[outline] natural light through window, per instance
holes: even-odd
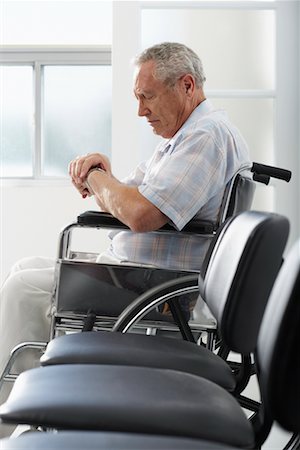
[[[16,176],[20,177],[32,175],[33,137],[33,69],[29,66],[9,66],[5,67],[0,67],[0,96],[1,100],[0,115],[0,127],[1,167],[1,176],[7,177],[12,176]]]
[[[112,32],[112,1],[52,0],[30,1],[0,0],[0,48],[1,176],[5,178],[13,178],[54,179],[67,177],[68,163],[79,154],[89,151],[100,151],[111,156],[112,75],[111,60]]]
[[[62,176],[66,175],[68,163],[74,156],[74,152],[78,155],[96,151],[109,154],[111,145],[111,67],[105,66],[86,66],[82,67],[70,66],[46,66],[44,70],[44,96],[43,161],[42,174],[48,176]]]

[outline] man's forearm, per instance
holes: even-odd
[[[104,172],[94,171],[88,175],[88,183],[95,195],[97,203],[103,211],[107,211],[124,223],[133,231],[138,232],[152,231],[161,227],[168,221],[168,218],[157,208],[150,202],[146,198],[141,195],[136,186],[129,186],[122,183],[112,176]]]

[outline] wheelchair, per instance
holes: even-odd
[[[108,214],[94,211],[81,214],[74,223],[68,225],[62,230],[59,240],[54,293],[55,311],[52,322],[51,339],[63,333],[91,330],[112,330],[121,312],[134,300],[142,295],[152,295],[152,289],[156,286],[159,303],[162,303],[158,286],[166,281],[178,280],[178,290],[175,283],[174,290],[168,293],[163,293],[163,300],[168,303],[171,313],[170,317],[158,310],[150,311],[140,320],[132,320],[131,331],[153,334],[158,331],[162,333],[177,334],[179,329],[182,338],[193,342],[197,339],[211,350],[215,348],[218,337],[215,318],[209,313],[206,321],[202,316],[197,315],[199,303],[202,308],[202,298],[197,303],[189,321],[182,313],[179,300],[184,296],[197,295],[199,272],[190,272],[162,269],[154,267],[145,267],[122,265],[102,265],[91,261],[91,254],[85,261],[85,255],[72,249],[72,234],[75,229],[90,228],[113,230],[126,230],[126,226]],[[256,183],[268,184],[271,177],[289,181],[291,177],[290,171],[253,162],[251,167],[243,168],[234,175],[225,189],[218,219],[215,223],[208,221],[192,221],[180,232],[204,237],[211,240],[226,219],[242,211],[250,209],[253,197]],[[20,353],[29,348],[40,349],[42,353],[47,346],[47,342],[24,342],[13,349],[11,356],[0,378],[0,386],[5,381],[14,381],[18,375],[10,373],[14,362]],[[90,288],[84,290],[84,298],[81,294],[76,283],[84,278]],[[163,233],[178,233],[169,224],[156,232]],[[180,287],[180,280],[188,275],[188,284]],[[101,277],[105,279],[105,287],[101,281]],[[99,300],[99,284],[102,299]]]
[[[126,226],[107,213],[88,211],[78,216],[76,222],[69,225],[62,230],[59,243],[57,266],[56,288],[54,293],[56,309],[53,319],[51,336],[55,337],[61,332],[91,329],[100,330],[111,329],[122,311],[137,297],[163,282],[173,279],[179,279],[186,275],[191,275],[191,284],[182,291],[169,294],[165,300],[168,304],[172,314],[169,318],[157,311],[153,311],[141,321],[136,321],[132,330],[146,330],[146,333],[152,334],[159,330],[175,331],[179,329],[184,339],[194,341],[192,333],[205,333],[208,347],[213,349],[215,337],[215,320],[208,310],[205,319],[198,308],[203,306],[200,299],[197,303],[188,323],[183,316],[180,306],[180,301],[172,301],[173,298],[181,299],[183,295],[198,292],[198,275],[201,271],[204,276],[205,268],[196,272],[190,272],[150,267],[145,268],[132,265],[103,265],[90,262],[91,256],[95,259],[95,255],[85,254],[72,249],[72,234],[75,229],[82,228],[90,228],[116,230],[127,230]],[[193,220],[179,233],[203,237],[210,241],[227,218],[246,210],[250,209],[254,195],[256,183],[263,183],[267,185],[272,177],[289,181],[292,172],[270,166],[254,163],[251,168],[244,168],[237,172],[226,186],[220,209],[219,215],[216,222]],[[84,294],[75,293],[74,284],[78,278],[78,274],[84,272],[88,280],[85,284]],[[178,233],[171,225],[166,225],[157,232],[162,233]],[[109,285],[109,289],[105,292],[105,286],[100,283],[104,278]],[[98,292],[103,292],[100,300]]]

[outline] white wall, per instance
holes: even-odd
[[[277,56],[276,67],[277,77],[276,122],[282,125],[275,130],[275,157],[276,165],[289,168],[293,171],[292,181],[288,184],[278,185],[278,190],[275,203],[275,210],[285,215],[289,218],[291,225],[291,229],[289,241],[289,247],[300,235],[300,214],[299,205],[300,183],[300,140],[299,135],[300,113],[300,102],[298,101],[300,94],[300,88],[299,83],[300,77],[299,56],[300,39],[299,26],[300,4],[298,1],[285,1],[278,2],[277,21],[277,37],[281,35],[282,39],[277,39]]]
[[[88,209],[95,209],[94,202],[90,199],[82,200],[73,187],[66,185],[41,185],[36,186],[32,184],[26,186],[23,182],[23,185],[15,186],[6,186],[1,188],[1,269],[1,282],[5,278],[12,264],[19,259],[28,256],[39,256],[56,257],[58,237],[62,228],[76,219],[77,215]],[[103,240],[102,235],[92,233],[84,237],[85,246],[80,245],[81,237],[76,234],[75,241],[78,250],[103,250]]]
[[[133,93],[133,73],[132,58],[140,52],[139,11],[136,2],[128,1],[114,2],[113,9],[114,24],[113,31],[112,59],[113,71],[112,112],[112,159],[113,171],[116,176],[121,177],[127,176],[139,162],[139,137],[137,132],[139,119],[137,116],[137,103]],[[130,33],[128,29],[128,21],[130,17]]]

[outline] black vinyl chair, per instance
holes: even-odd
[[[62,364],[107,364],[152,367],[179,370],[209,379],[237,395],[243,390],[249,378],[251,367],[249,354],[255,350],[258,331],[268,297],[280,267],[289,229],[287,219],[281,216],[250,211],[228,219],[211,243],[211,248],[208,253],[203,286],[201,276],[199,280],[203,298],[217,318],[217,328],[223,343],[230,349],[243,355],[243,362],[249,362],[239,366],[239,370],[233,371],[228,363],[205,347],[188,341],[171,339],[167,337],[153,336],[130,333],[115,333],[100,331],[70,334],[52,339],[40,361],[43,366]],[[159,286],[136,300],[119,318],[114,328],[119,331],[126,331],[135,314],[146,314],[150,306],[155,307],[160,300],[156,293],[173,291],[182,287],[186,277],[180,280],[172,281]],[[240,396],[240,400],[246,403],[246,399]],[[254,408],[259,405],[249,402]]]
[[[71,429],[143,434],[205,440],[217,443],[215,448],[224,444],[242,449],[259,447],[267,436],[274,418],[283,422],[289,431],[299,432],[299,370],[296,359],[299,341],[299,292],[300,242],[299,241],[284,264],[271,294],[260,331],[257,349],[257,358],[259,381],[263,402],[259,413],[253,422],[247,420],[245,413],[234,397],[219,386],[204,378],[174,370],[143,367],[103,365],[61,365],[29,370],[20,375],[7,402],[0,409],[0,417],[4,423],[22,423],[67,430]],[[250,272],[255,270],[257,253],[264,259],[265,253],[261,253],[261,244],[269,237],[264,235],[261,241],[256,239],[261,234],[259,229],[255,235],[254,241],[248,240],[248,250],[240,255],[237,271],[240,275],[229,285],[221,278],[219,286],[211,287],[216,300],[220,289],[231,289],[243,279],[243,268]],[[232,246],[232,253],[239,245],[240,238],[236,235],[236,244]],[[288,399],[281,405],[283,409],[280,415],[280,401],[287,394]],[[209,448],[209,444],[200,442],[198,448]],[[221,259],[224,248],[220,245],[218,252]],[[249,267],[245,260],[253,260],[253,266]]]
[[[104,404],[106,390],[109,386],[111,397],[115,396],[113,380],[106,381],[101,395],[103,403],[102,410],[107,409],[111,421],[110,430],[103,432],[79,431],[60,431],[56,433],[29,433],[14,439],[7,439],[0,441],[2,450],[54,448],[58,450],[69,449],[104,449],[108,450],[135,449],[168,449],[195,450],[260,448],[267,436],[274,420],[294,435],[285,449],[300,449],[300,367],[299,354],[300,332],[300,240],[298,240],[289,253],[281,269],[271,293],[259,333],[256,357],[259,373],[259,383],[264,406],[258,423],[251,427],[242,409],[228,393],[204,379],[177,372],[152,369],[142,369],[117,367],[113,369],[119,373],[117,390],[124,389],[124,396],[130,401],[124,405],[121,398],[114,418],[112,410],[109,414],[108,404]],[[14,395],[0,410],[2,420],[16,422],[38,415],[53,414],[50,409],[57,407],[48,401],[48,412],[43,405],[43,396],[37,401],[34,397],[49,388],[49,383],[43,379],[43,386],[39,385],[36,394],[30,380],[32,371],[28,371]],[[81,410],[70,410],[58,411],[59,415],[68,414],[70,424],[64,428],[76,428],[88,406]],[[134,396],[131,402],[127,397],[126,389],[131,383],[130,379],[123,379],[124,375],[130,375],[135,373],[136,395],[141,388],[142,399]],[[131,416],[141,402],[143,406],[143,414],[134,425],[136,433],[132,434]],[[110,429],[106,417],[98,416],[94,422],[94,429]],[[156,389],[152,393],[147,387],[147,380],[153,385],[157,381]],[[160,389],[168,386],[170,379],[175,384],[166,392]],[[96,403],[92,401],[89,405],[95,415],[98,411],[93,409]],[[118,421],[120,416],[123,416],[123,431]],[[103,374],[98,374],[98,382],[103,381]],[[28,409],[31,395],[34,406]],[[56,375],[59,381],[62,374],[56,371]],[[147,378],[139,379],[137,375],[143,375]],[[86,390],[86,397],[92,398]],[[90,366],[97,370],[98,366]],[[59,366],[51,369],[59,370]]]
[[[63,431],[56,433],[27,433],[17,438],[4,440],[0,441],[1,449],[4,450],[92,450],[233,450],[237,447],[231,447],[218,443],[195,439],[176,437],[126,433],[120,433],[77,431]]]
[[[238,448],[224,444],[200,439],[187,438],[175,436],[150,435],[129,433],[109,432],[77,431],[60,431],[56,433],[26,433],[17,438],[11,439],[7,439],[0,441],[1,449],[4,450],[109,450],[238,450]],[[282,450],[298,450],[300,447],[300,442],[299,435],[295,433]],[[282,448],[277,445],[276,450]],[[244,448],[239,448],[239,450],[244,450]]]

